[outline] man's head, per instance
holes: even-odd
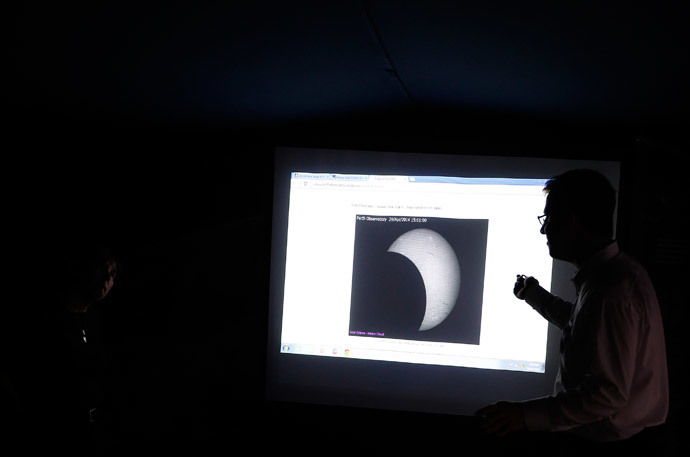
[[[566,172],[547,181],[544,191],[547,195],[544,213],[546,217],[541,230],[546,236],[551,256],[558,259],[573,262],[590,254],[593,248],[599,247],[613,238],[613,218],[616,202],[616,194],[614,189],[606,178],[599,172],[589,169],[579,169]]]
[[[105,298],[113,287],[115,278],[118,272],[118,266],[115,256],[105,247],[94,245],[76,247],[65,254],[61,259],[63,273],[60,277],[61,284],[58,284],[58,293],[74,311],[86,311],[90,305]]]

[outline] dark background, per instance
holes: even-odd
[[[428,341],[479,344],[488,220],[461,220],[437,218],[426,218],[428,222],[381,222],[361,220],[356,221],[350,324],[350,331],[384,332],[384,337]],[[397,253],[388,252],[388,248],[400,235],[417,228],[425,228],[436,231],[449,243],[458,259],[460,270],[460,291],[454,307],[445,320],[435,327],[424,331],[418,331],[426,311],[426,299],[425,286],[418,269],[409,259]]]
[[[42,247],[67,236],[102,237],[118,247],[124,260],[120,283],[100,312],[121,371],[122,440],[179,449],[184,445],[233,448],[259,429],[263,437],[279,436],[289,448],[318,452],[323,444],[344,439],[367,450],[414,449],[425,444],[423,430],[450,437],[477,437],[471,421],[450,417],[268,403],[262,400],[269,270],[273,147],[277,145],[541,157],[621,160],[622,166],[619,221],[619,242],[648,268],[656,286],[666,326],[671,390],[668,454],[686,447],[687,408],[686,335],[687,297],[682,286],[688,273],[687,171],[689,97],[687,4],[648,1],[643,7],[621,2],[536,5],[512,2],[372,1],[326,2],[124,2],[16,2],[4,6],[3,135],[2,171],[4,244],[17,257],[4,257],[11,274],[5,294],[15,291],[29,295],[55,265]],[[305,441],[286,424],[317,431]],[[346,431],[355,419],[365,425],[357,435]],[[14,298],[2,301],[18,307],[22,301]]]

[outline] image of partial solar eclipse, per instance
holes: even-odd
[[[426,296],[424,317],[419,330],[424,331],[435,327],[445,320],[455,306],[460,287],[460,270],[457,258],[453,249],[447,241],[435,231],[423,228],[411,230],[400,236],[389,248],[388,252],[398,253],[408,258],[420,272],[425,288]]]
[[[479,344],[488,222],[484,219],[413,218],[398,216],[374,216],[358,215],[356,222],[349,332],[354,336]]]

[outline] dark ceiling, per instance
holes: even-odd
[[[11,76],[16,77],[5,89],[16,115],[81,118],[257,124],[312,121],[327,118],[354,118],[372,113],[474,113],[620,122],[677,124],[688,119],[688,19],[687,2],[646,2],[640,7],[628,2],[570,2],[529,3],[485,0],[481,2],[352,0],[348,1],[242,1],[122,1],[114,2],[22,2],[14,7],[14,28],[10,48]]]
[[[10,116],[5,128],[20,139],[6,156],[20,159],[12,170],[18,203],[31,194],[33,203],[23,207],[36,215],[43,207],[63,215],[65,205],[82,219],[108,218],[113,203],[131,232],[171,230],[186,220],[196,224],[215,211],[233,212],[221,199],[233,199],[237,214],[260,207],[270,209],[270,194],[259,201],[234,197],[252,186],[232,173],[241,161],[245,169],[270,168],[273,145],[333,146],[334,142],[306,137],[331,134],[339,138],[334,147],[417,149],[410,137],[441,137],[451,151],[473,134],[512,146],[497,148],[499,155],[538,154],[532,149],[514,149],[519,134],[530,144],[563,126],[567,143],[582,135],[585,142],[602,144],[614,132],[610,145],[627,148],[635,137],[653,134],[660,143],[685,144],[690,108],[688,50],[687,2],[648,2],[641,8],[625,2],[554,2],[543,4],[486,0],[481,2],[352,0],[348,1],[139,1],[61,2],[38,0],[8,6],[8,68],[3,93]],[[599,157],[600,149],[576,148],[573,156]],[[348,141],[341,138],[384,135],[384,141]],[[546,155],[566,154],[547,142]],[[260,153],[248,145],[255,139],[261,143]],[[199,128],[212,130],[213,135],[198,135]],[[464,148],[475,154],[488,149]]]

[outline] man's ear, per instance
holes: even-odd
[[[574,228],[580,234],[582,230],[586,230],[586,226],[582,222],[581,218],[572,210],[569,208],[564,211],[563,217],[568,221],[570,227]]]
[[[581,216],[569,209],[566,217],[569,217],[569,222],[577,238],[583,242],[588,242],[595,238],[596,238],[590,227],[586,224],[584,222]]]

